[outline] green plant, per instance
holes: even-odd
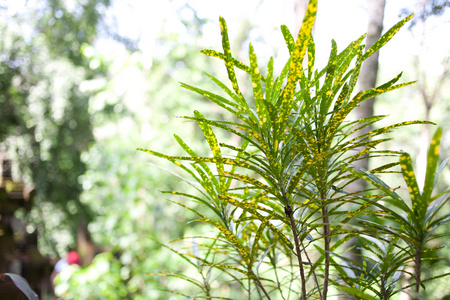
[[[407,210],[407,206],[392,189],[381,183],[379,176],[396,166],[409,167],[402,152],[375,149],[390,138],[382,136],[404,125],[433,123],[424,121],[409,121],[375,129],[367,133],[358,135],[361,129],[384,118],[379,116],[350,121],[348,116],[361,102],[381,94],[409,85],[414,82],[396,84],[402,74],[373,89],[353,93],[361,65],[365,60],[387,43],[412,16],[407,17],[391,28],[371,48],[364,52],[363,35],[339,53],[333,40],[329,61],[323,70],[315,70],[315,46],[311,33],[317,9],[317,0],[311,0],[296,41],[285,25],[281,27],[291,57],[279,76],[274,79],[272,58],[268,63],[266,77],[261,74],[253,46],[249,47],[249,66],[232,57],[225,20],[220,18],[223,53],[212,50],[203,50],[204,54],[224,60],[232,90],[210,74],[206,75],[223,90],[221,95],[182,83],[183,87],[205,97],[229,113],[228,120],[210,120],[196,110],[193,117],[183,117],[198,124],[211,150],[211,156],[200,156],[178,136],[174,137],[188,156],[171,156],[147,149],[138,149],[174,163],[191,177],[183,180],[198,192],[169,191],[164,193],[187,197],[195,207],[171,200],[198,216],[193,222],[207,223],[216,229],[216,234],[195,237],[187,251],[166,246],[190,264],[199,274],[198,278],[176,274],[158,274],[178,278],[193,284],[196,288],[189,297],[187,288],[181,292],[170,290],[187,298],[229,299],[218,295],[215,286],[243,291],[239,297],[276,299],[288,299],[293,297],[327,299],[331,285],[337,288],[338,293],[351,294],[362,299],[388,299],[405,267],[412,259],[419,271],[427,238],[412,240],[413,233],[402,227],[408,225],[414,231],[421,221],[414,223],[400,221],[397,209]],[[353,238],[359,239],[363,248],[370,250],[362,264],[342,256],[345,242]],[[422,231],[442,224],[447,218],[441,217],[431,220],[446,201],[444,191],[436,202]],[[250,76],[253,92],[251,99],[246,99],[237,80],[235,68],[242,70]],[[367,158],[392,158],[370,171],[356,168],[352,163]],[[366,191],[346,192],[348,185],[359,178],[367,180],[374,185]],[[236,144],[219,142],[214,129],[225,131]],[[388,231],[377,220],[399,224],[391,229],[395,234],[387,238],[383,235]],[[422,198],[428,205],[437,197],[431,197],[431,187],[428,182]],[[387,266],[387,258],[399,261],[394,268]],[[438,155],[433,147],[433,162],[438,161]],[[303,67],[304,58],[307,53],[307,67]],[[369,229],[363,228],[366,223],[374,224]],[[391,159],[400,156],[400,163]],[[406,172],[408,187],[411,178]],[[193,237],[184,237],[187,243]],[[380,249],[389,249],[378,255]],[[409,289],[403,285],[400,290]]]
[[[445,235],[441,234],[435,235],[434,231],[442,224],[450,219],[450,215],[441,212],[450,198],[446,196],[450,191],[449,189],[432,196],[438,178],[448,161],[448,157],[438,168],[440,143],[442,129],[438,128],[433,137],[428,151],[426,175],[422,192],[420,191],[413,169],[412,162],[409,154],[403,153],[400,157],[400,163],[401,171],[409,193],[410,205],[391,188],[385,183],[366,170],[357,167],[357,171],[349,169],[353,174],[370,182],[384,192],[386,196],[384,199],[387,204],[373,203],[386,213],[385,218],[391,221],[391,226],[384,226],[373,221],[361,220],[362,225],[371,232],[384,233],[390,237],[392,241],[387,249],[382,247],[377,247],[380,254],[389,255],[388,253],[393,251],[393,245],[401,250],[396,252],[394,261],[386,257],[380,257],[391,271],[385,278],[392,276],[408,263],[414,263],[414,272],[409,274],[414,280],[415,289],[413,293],[415,297],[419,297],[420,286],[427,281],[447,275],[436,276],[425,280],[421,280],[421,270],[422,260],[437,259],[428,256],[444,246],[438,246],[430,248],[426,247],[432,240]],[[388,299],[391,292],[396,293],[400,291],[393,291],[394,286],[384,283],[381,288],[382,299]],[[403,246],[399,241],[405,242]]]

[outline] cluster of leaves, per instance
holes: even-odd
[[[170,200],[197,215],[195,222],[207,223],[216,229],[215,234],[181,239],[192,242],[191,250],[185,251],[166,246],[198,271],[199,277],[164,273],[159,276],[182,278],[197,288],[190,297],[186,289],[171,292],[190,298],[227,299],[224,295],[216,296],[218,283],[224,289],[239,290],[244,294],[270,299],[278,297],[285,299],[292,297],[327,299],[330,284],[341,294],[350,294],[363,299],[387,299],[403,290],[418,295],[425,280],[421,280],[421,262],[437,249],[428,247],[430,240],[436,238],[434,230],[449,218],[440,212],[448,200],[447,191],[431,196],[436,179],[446,162],[437,170],[441,129],[437,130],[430,147],[424,190],[419,192],[409,155],[400,151],[376,150],[377,146],[391,139],[381,136],[403,125],[432,123],[423,121],[408,121],[376,129],[360,135],[362,128],[379,121],[386,116],[374,116],[350,122],[348,116],[361,102],[412,83],[396,84],[402,74],[373,89],[353,93],[362,63],[388,42],[411,17],[407,17],[388,30],[372,47],[364,52],[363,35],[339,53],[333,40],[329,61],[323,69],[315,70],[315,46],[311,33],[317,9],[317,1],[311,0],[296,41],[285,25],[281,28],[291,56],[279,76],[274,78],[272,58],[268,63],[266,77],[261,74],[253,46],[249,47],[249,66],[232,57],[225,20],[220,18],[223,53],[204,49],[203,54],[223,59],[232,89],[211,75],[207,75],[223,92],[224,96],[186,84],[181,86],[207,98],[229,114],[229,120],[210,120],[196,110],[193,117],[183,117],[199,124],[213,156],[200,156],[176,134],[176,140],[188,156],[171,156],[147,149],[139,149],[173,163],[191,176],[183,180],[198,192],[168,191],[164,193],[186,197],[203,209]],[[401,173],[391,169],[399,165],[410,193],[410,204],[379,178],[384,173]],[[245,99],[237,81],[236,68],[248,73],[253,89],[252,100]],[[359,261],[342,256],[343,245],[352,238],[357,239],[363,251]],[[353,162],[368,158],[390,158],[391,162],[369,170],[356,167]],[[348,185],[358,179],[366,180],[374,185],[365,191],[349,192]],[[220,143],[213,128],[227,132],[237,144]],[[398,283],[408,275],[414,280],[415,289]],[[406,268],[411,264],[415,266],[415,273]],[[307,67],[302,66],[307,53]]]

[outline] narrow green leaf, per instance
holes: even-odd
[[[362,102],[363,101],[377,96],[381,94],[401,88],[412,84],[416,82],[414,81],[410,81],[412,82],[408,82],[391,86],[387,88],[382,88],[378,87],[371,89],[365,91],[361,93],[356,95],[353,99],[358,103]]]
[[[186,276],[181,274],[163,273],[149,273],[146,275],[150,276],[167,277],[177,278],[191,283],[199,287],[199,288],[203,288],[203,285],[199,282],[196,280],[192,279],[192,277],[190,276]]]
[[[325,76],[325,81],[320,91],[318,96],[320,99],[320,121],[319,126],[323,126],[327,113],[334,97],[331,87],[334,79],[334,75],[336,67],[337,57],[337,47],[336,42],[332,39],[332,47],[328,63],[326,67],[327,71],[326,78]]]
[[[207,141],[212,153],[214,157],[222,157],[221,151],[218,143],[217,138],[214,132],[209,124],[202,122],[197,123],[200,127]],[[222,163],[218,162],[216,165],[217,169],[219,172],[224,171],[224,167]],[[204,117],[200,112],[196,111],[194,111],[195,118],[196,117],[200,119],[204,119]],[[224,187],[225,183],[225,179],[224,178],[220,178],[220,187]]]
[[[362,64],[360,63],[356,63],[354,67],[349,71],[351,73],[350,77],[348,81],[349,88],[349,92],[347,98],[345,101],[346,102],[350,101],[349,100],[351,95],[353,95],[353,92],[356,86],[357,81],[359,76]],[[357,60],[358,62],[363,55],[364,45],[359,45],[356,51]]]
[[[259,243],[262,236],[265,228],[265,224],[263,222],[259,227],[255,235],[255,237],[252,244],[253,245],[251,250],[250,257],[250,265],[253,266],[253,264],[257,257],[259,247]],[[258,270],[260,263],[259,263],[256,269],[257,270]]]
[[[219,20],[221,30],[222,38],[222,45],[224,52],[224,61],[227,69],[228,75],[228,77],[231,83],[234,90],[238,96],[239,98],[244,99],[244,98],[239,88],[234,67],[228,35],[227,25],[224,18],[220,17]]]
[[[438,127],[434,134],[429,147],[427,161],[427,166],[425,179],[422,197],[423,197],[423,200],[427,202],[427,206],[430,202],[432,193],[435,183],[434,179],[436,174],[437,165],[439,160],[440,142],[441,137],[442,133],[442,128]]]
[[[427,203],[423,199],[420,193],[419,189],[413,169],[411,159],[409,153],[403,153],[400,158],[400,165],[404,180],[407,185],[410,196],[412,206],[412,210],[415,215],[415,217],[422,221],[425,216],[427,207]]]
[[[359,299],[370,300],[378,300],[378,299],[368,294],[353,287],[346,286],[340,285],[339,288],[340,289],[352,295],[361,298]]]
[[[250,184],[259,189],[265,190],[273,195],[277,196],[278,195],[279,197],[279,191],[270,186],[265,184],[258,180],[252,177],[245,175],[227,172],[226,171],[221,174],[230,176],[242,182]]]
[[[352,69],[348,70],[351,63],[358,54],[358,53],[362,52],[360,44],[366,35],[362,35],[360,38],[354,41],[345,49],[340,53],[338,55],[335,74],[335,85],[340,86],[344,82],[353,74],[354,70]]]
[[[201,222],[205,222],[210,224],[216,227],[226,238],[236,249],[238,251],[246,265],[248,266],[250,262],[249,255],[246,249],[239,241],[235,235],[224,226],[218,222],[211,219],[206,218],[202,218],[195,221]]]
[[[277,215],[275,211],[271,212],[270,216],[264,216],[259,213],[256,209],[265,210],[260,208],[257,204],[246,203],[240,202],[235,199],[231,198],[232,197],[218,196],[225,201],[243,209],[245,211],[247,211],[257,217],[261,222],[263,224],[267,227],[285,243],[289,248],[293,249],[293,245],[291,241],[285,236],[283,232],[271,223],[270,220],[276,215]],[[277,219],[283,220],[279,215]]]
[[[238,118],[243,121],[247,123],[251,123],[251,120],[243,115],[244,111],[240,105],[226,99],[218,95],[196,87],[191,86],[187,84],[181,83],[181,87],[182,87],[195,92],[213,102],[232,113]],[[236,97],[232,97],[238,104],[239,102],[235,99],[239,99],[231,90],[227,89],[230,94]],[[246,112],[250,110],[248,106],[244,105]]]
[[[203,181],[207,181],[213,183],[215,187],[219,192],[220,188],[220,187],[218,182],[208,166],[205,163],[201,162],[200,164],[205,172],[209,175],[207,179]],[[193,157],[198,157],[198,155],[181,139],[178,135],[174,134],[174,136],[176,140],[179,144],[187,153]],[[199,174],[203,173],[200,169],[196,169]],[[202,182],[199,181],[200,185]]]
[[[286,44],[290,54],[292,56],[293,53],[295,48],[295,42],[293,36],[285,24],[281,25],[281,30]]]
[[[394,84],[400,79],[403,73],[402,71],[400,74],[395,77],[391,80],[378,87],[380,89],[385,89],[392,86]]]
[[[364,55],[361,59],[361,61],[364,61],[388,42],[400,29],[403,25],[413,17],[413,14],[410,15],[399,22],[390,29],[377,41],[366,51]]]
[[[163,191],[163,193],[178,195],[194,199],[206,205],[211,209],[214,211],[219,215],[220,213],[216,208],[209,203],[203,199],[192,195],[178,192],[168,191]],[[205,216],[200,213],[196,210],[183,204],[176,201],[170,200],[172,199],[167,199],[167,200],[184,208],[191,211],[196,214],[200,217],[205,218]]]
[[[288,74],[290,65],[291,65],[292,57],[290,57],[286,63],[280,75],[275,81],[274,86],[272,90],[272,95],[270,99],[269,99],[271,103],[276,103],[276,106],[279,106],[279,101],[281,100],[279,96],[281,92],[281,88],[284,82],[284,80]]]
[[[221,269],[225,269],[232,270],[239,272],[245,275],[249,278],[253,278],[254,277],[253,274],[252,274],[245,270],[232,266],[221,264],[217,264],[205,263],[204,266],[209,266]]]
[[[308,5],[295,45],[295,49],[291,55],[291,62],[289,68],[289,73],[286,85],[281,94],[280,99],[281,100],[280,105],[279,116],[276,122],[278,131],[275,135],[280,135],[284,129],[285,125],[288,120],[288,117],[293,106],[293,98],[297,82],[303,72],[302,71],[302,62],[311,36],[311,32],[314,24],[317,10],[317,0],[311,0]],[[279,141],[275,141],[275,145],[274,148],[278,148]]]
[[[449,201],[450,201],[450,197],[445,197],[448,195],[444,194],[443,194],[434,202],[432,206],[429,206],[427,213],[425,217],[424,222],[427,222],[433,219],[433,218],[444,205]],[[450,191],[450,190],[448,191],[449,193]],[[444,200],[445,198],[445,202]]]
[[[160,241],[154,240],[153,240],[154,242],[167,249],[171,251],[179,256],[183,259],[188,263],[193,266],[197,269],[198,268],[197,264],[192,261],[191,258],[194,258],[202,260],[201,258],[195,257],[192,255],[182,253],[167,245],[159,242]]]
[[[251,70],[251,75],[253,91],[259,123],[260,128],[263,128],[264,131],[266,131],[268,126],[270,126],[270,118],[264,103],[263,94],[261,84],[259,66],[258,68],[257,58],[254,51],[252,44],[250,44],[249,49],[249,55]]]
[[[357,172],[350,168],[343,167],[348,171],[360,178],[370,182],[375,186],[379,188],[392,198],[391,203],[402,209],[403,211],[408,212],[412,212],[400,196],[391,188],[385,183],[380,179],[363,168],[352,164],[349,164],[354,168],[355,168],[360,172]]]
[[[1,282],[5,280],[1,277],[3,276],[7,276],[11,279],[14,284],[23,294],[23,296],[27,297],[27,299],[32,300],[38,300],[39,298],[37,294],[32,290],[26,279],[21,276],[17,274],[11,273],[2,273],[0,277]],[[12,292],[7,290],[3,290],[3,292]],[[19,299],[23,297],[18,295]],[[5,288],[6,286],[7,285],[2,286]]]
[[[340,94],[334,105],[333,111],[338,111],[341,107],[343,105],[344,101],[346,98],[349,90],[348,85],[346,82],[342,89]]]
[[[267,75],[265,83],[265,97],[266,101],[270,102],[271,97],[272,93],[272,88],[274,84],[273,79],[273,72],[274,62],[273,57],[271,57],[268,63],[267,70]]]
[[[214,50],[205,50],[207,49],[199,51],[203,54],[208,55],[206,56],[216,57],[222,60],[225,60],[225,57],[223,53],[218,52]],[[231,58],[231,61],[233,65],[249,74],[251,73],[250,71],[250,67],[247,66],[243,63],[234,58]],[[264,75],[263,77],[261,74],[261,80],[264,81],[265,81]]]
[[[315,45],[314,40],[312,34],[311,35],[307,48],[308,58],[308,80],[310,81],[314,73],[315,57]]]

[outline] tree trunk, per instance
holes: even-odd
[[[88,229],[87,223],[81,221],[78,223],[77,234],[77,249],[82,260],[82,264],[86,266],[90,264],[95,256],[103,250],[93,243],[90,233]]]
[[[383,28],[383,24],[385,4],[385,0],[369,0],[369,20],[365,50],[369,49],[381,36]],[[379,51],[377,51],[363,63],[360,73],[359,82],[358,82],[360,90],[365,90],[373,88],[376,86],[376,82],[378,70],[378,65]],[[372,116],[374,111],[373,107],[374,103],[374,97],[361,103],[359,107],[355,110],[357,119],[360,119]],[[366,185],[365,181],[359,180],[354,188],[355,191],[364,189]],[[359,160],[357,164],[366,169],[368,168],[368,159]],[[372,130],[372,126],[368,126],[358,133],[363,134]]]
[[[369,0],[368,15],[369,19],[367,33],[365,50],[369,49],[381,36],[383,28],[383,24],[385,5],[385,0]],[[379,52],[377,51],[363,63],[360,73],[359,82],[358,82],[360,90],[367,90],[375,87],[377,78]],[[374,110],[374,97],[361,103],[359,107],[355,110],[356,118],[360,119],[373,116]],[[351,192],[361,191],[366,189],[367,183],[363,180],[357,180],[349,186]],[[360,250],[356,247],[351,248],[345,255],[356,261],[361,261]],[[365,169],[368,169],[368,158],[355,162],[355,164]],[[358,132],[359,136],[372,130],[372,126],[368,126]],[[357,240],[352,239],[343,246],[352,247]],[[349,298],[343,295],[338,297],[340,300],[349,299]]]

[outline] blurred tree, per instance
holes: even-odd
[[[107,74],[108,81],[105,89],[91,97],[91,116],[96,140],[82,156],[82,160],[87,166],[87,171],[79,179],[84,190],[80,200],[98,214],[89,225],[93,240],[107,252],[95,258],[88,268],[79,269],[70,279],[67,295],[67,299],[83,299],[90,294],[94,298],[101,297],[104,290],[97,287],[107,284],[110,290],[109,299],[168,299],[157,290],[161,288],[158,277],[145,275],[150,272],[169,269],[176,273],[184,267],[177,260],[170,257],[170,252],[160,246],[155,240],[167,241],[189,234],[197,235],[196,223],[186,224],[190,216],[186,216],[181,208],[171,205],[160,191],[173,189],[180,183],[170,172],[172,166],[162,166],[168,170],[152,168],[143,162],[148,160],[136,155],[135,148],[141,145],[153,145],[159,149],[176,149],[173,137],[167,134],[167,127],[181,135],[191,132],[201,140],[202,132],[193,123],[174,118],[191,111],[194,104],[196,109],[211,105],[191,93],[186,93],[179,85],[179,81],[187,81],[192,84],[205,83],[205,77],[200,70],[206,68],[207,58],[199,53],[201,45],[203,19],[199,18],[184,1],[172,6],[176,20],[163,19],[162,31],[156,36],[151,62],[145,60],[149,57],[139,51],[132,53],[119,47],[111,47],[107,53],[97,53],[92,49],[85,48],[86,53],[94,51],[90,60],[98,60],[108,67]],[[174,22],[182,23],[181,32],[174,32],[169,29]],[[194,147],[201,152],[205,145],[198,143]],[[112,111],[112,115],[107,115],[104,111]],[[87,277],[92,279],[88,282],[84,281]],[[106,267],[112,272],[104,272]]]
[[[444,110],[449,108],[445,108],[446,96],[443,90],[449,78],[450,53],[447,53],[447,57],[442,58],[440,69],[430,71],[427,51],[428,49],[426,32],[430,30],[427,20],[442,16],[450,5],[450,1],[446,0],[439,0],[425,1],[421,0],[416,2],[414,11],[408,8],[401,9],[400,16],[408,14],[415,13],[415,17],[409,27],[410,30],[415,32],[419,41],[419,45],[418,50],[413,62],[415,71],[415,75],[418,80],[417,84],[414,86],[423,104],[425,120],[430,120],[431,112],[441,101],[444,105]],[[420,185],[425,177],[426,159],[427,150],[426,143],[419,143],[419,149],[416,161]],[[430,140],[430,126],[424,126],[422,130],[420,140],[425,141]]]
[[[401,10],[400,17],[413,13],[416,15],[409,27],[410,30],[418,41],[417,50],[412,62],[417,82],[413,87],[416,96],[422,104],[423,118],[426,120],[433,120],[443,126],[444,130],[448,131],[450,128],[447,121],[450,109],[448,93],[445,93],[449,86],[450,64],[450,54],[447,49],[446,56],[439,58],[442,60],[437,62],[438,67],[436,69],[436,63],[431,60],[437,58],[433,56],[432,46],[427,33],[433,30],[433,23],[437,17],[442,17],[446,11],[450,6],[450,1],[446,0],[433,0],[429,1],[417,0],[414,8],[405,8]],[[432,127],[428,125],[422,127],[417,145],[418,151],[415,162],[418,184],[422,187],[425,178],[427,155],[427,143],[431,138]],[[437,283],[433,283],[435,288],[428,288],[426,292],[429,298],[446,298],[449,296],[448,291],[439,288],[448,285],[449,279],[442,279],[442,282]],[[448,264],[445,264],[437,260],[428,260],[424,269],[427,277],[436,276],[437,270],[441,271],[449,268]],[[450,155],[449,148],[444,146],[440,150],[444,159]],[[446,252],[449,253],[448,249],[449,243],[443,239],[439,239],[435,244],[446,245]],[[438,186],[438,192],[448,188],[449,177],[443,186]],[[446,224],[442,231],[447,233],[450,229],[450,225]],[[402,300],[411,299],[411,296],[402,293]]]
[[[17,161],[15,173],[23,177],[27,183],[35,183],[38,193],[31,217],[40,227],[40,231],[48,245],[53,247],[53,252],[61,254],[68,245],[74,246],[74,239],[61,236],[61,232],[68,232],[73,238],[77,230],[89,242],[87,224],[93,219],[93,212],[79,200],[82,189],[78,179],[86,170],[86,164],[79,158],[93,140],[91,117],[89,113],[89,102],[92,92],[83,90],[83,83],[92,79],[105,76],[105,67],[99,61],[92,61],[82,50],[94,42],[97,35],[97,28],[102,19],[102,13],[111,4],[109,0],[70,1],[49,0],[38,3],[27,1],[25,11],[10,4],[2,8],[5,17],[0,24],[2,31],[0,46],[1,55],[0,60],[0,147]]]
[[[369,49],[381,36],[383,29],[384,12],[386,3],[385,0],[369,0],[368,13],[369,18],[367,32],[365,50]],[[377,78],[379,61],[378,63],[379,51],[377,51],[362,64],[359,80],[359,90],[367,90],[375,87]],[[373,116],[374,108],[374,97],[360,104],[360,106],[355,110],[357,119],[361,119]],[[366,185],[366,181],[359,180],[354,183],[355,184],[351,187],[356,191],[364,190]],[[356,162],[356,164],[365,169],[368,169],[368,159],[364,159]],[[372,130],[372,126],[370,125],[364,128],[361,134],[363,134]]]
[[[450,7],[450,0],[417,0],[415,4],[417,9],[415,11],[409,7],[403,8],[400,13],[400,16],[405,16],[410,14],[414,12],[416,14],[416,18],[412,19],[409,25],[410,29],[414,27],[419,23],[423,23],[427,18],[437,16],[442,16],[446,9]]]

